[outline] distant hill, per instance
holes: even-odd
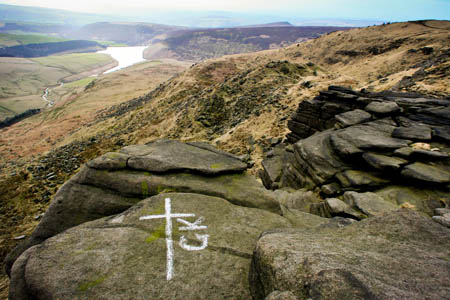
[[[151,40],[160,35],[163,35],[176,30],[179,30],[183,27],[146,23],[129,23],[101,22],[86,25],[75,31],[70,34],[71,38],[94,40],[104,40],[127,44],[132,46],[135,45],[147,45]]]
[[[22,45],[0,48],[0,57],[22,57],[26,58],[39,57],[47,56],[59,53],[89,52],[93,52],[101,50],[106,48],[106,47],[94,41],[78,40],[72,40],[70,41],[56,42],[46,43],[32,44]]]
[[[15,34],[0,33],[0,47],[5,47],[21,45],[41,43],[56,42],[66,41],[67,39],[57,37],[38,34],[17,35]]]
[[[217,57],[230,54],[245,53],[278,48],[318,37],[324,34],[339,30],[347,30],[351,27],[327,27],[317,26],[297,27],[285,22],[262,25],[258,25],[247,27],[208,29],[192,29],[182,30],[170,33],[168,37],[161,42],[159,52],[155,52],[151,46],[146,52],[145,57],[149,58],[167,55],[184,60],[200,61],[205,59]]]
[[[5,22],[0,28],[0,32],[5,33],[22,34],[26,33],[37,34],[48,34],[62,36],[66,35],[76,29],[76,27],[69,25],[54,24],[42,23],[35,23],[13,22]]]

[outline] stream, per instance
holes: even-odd
[[[44,90],[44,94],[42,95],[42,99],[46,102],[48,107],[52,107],[54,104],[54,102],[50,100],[47,99],[49,98],[47,98],[50,92],[50,90],[51,89],[47,88]]]

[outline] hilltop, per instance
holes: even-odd
[[[160,85],[143,81],[140,91],[133,94],[133,82],[142,76],[142,70],[136,69],[130,74],[123,70],[114,77],[106,77],[79,91],[78,95],[66,98],[57,108],[32,117],[1,131],[0,149],[2,170],[0,186],[3,218],[2,256],[13,246],[13,236],[30,233],[37,223],[34,216],[45,210],[51,197],[59,185],[76,172],[81,164],[99,155],[128,145],[145,143],[161,137],[176,138],[184,141],[201,140],[214,144],[219,148],[244,157],[254,166],[249,173],[256,172],[265,153],[282,140],[288,132],[287,121],[301,101],[312,98],[331,84],[349,86],[356,90],[420,92],[430,97],[448,97],[450,93],[448,85],[450,56],[449,41],[450,21],[420,21],[379,26],[329,33],[318,38],[281,49],[227,56],[199,63]],[[166,72],[166,79],[183,68]],[[83,114],[77,113],[81,103],[86,106]],[[105,94],[113,86],[118,89]],[[102,105],[90,105],[101,101]]]
[[[264,50],[281,48],[296,43],[319,37],[320,36],[334,31],[351,29],[348,27],[318,26],[306,26],[302,27],[294,26],[286,22],[241,27],[221,28],[185,29],[171,32],[159,39],[155,39],[144,53],[144,57],[150,59],[154,58],[169,57],[182,60],[195,61],[200,61],[211,58],[217,58],[226,55],[252,52]]]

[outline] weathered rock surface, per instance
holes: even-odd
[[[305,188],[311,188],[318,184],[322,184],[339,172],[350,168],[350,166],[343,162],[339,157],[330,147],[330,138],[331,132],[325,130],[324,132],[314,135],[304,140],[300,141],[294,145],[295,158],[298,163],[295,165],[299,167],[299,173],[311,179],[309,180],[304,180]]]
[[[75,227],[51,238],[25,252],[13,268],[9,300],[28,299],[44,300],[51,299],[184,299],[250,299],[248,277],[251,256],[257,239],[262,232],[274,228],[290,227],[290,223],[283,217],[266,211],[233,205],[221,198],[187,193],[168,193],[149,198],[118,215],[104,218]],[[166,214],[167,210],[166,198],[170,199],[172,214],[195,214],[195,216],[179,217],[193,224],[206,227],[193,230],[185,230],[186,224],[175,217],[171,218],[173,246],[173,278],[167,281],[167,227],[165,218],[142,220],[142,216]]]
[[[154,172],[183,171],[187,170],[207,174],[216,174],[230,172],[239,172],[243,171],[248,167],[245,163],[230,154],[217,150],[213,150],[206,146],[199,146],[199,144],[185,143],[169,140],[160,140],[144,145],[139,145],[129,146],[122,149],[121,153],[131,155],[127,163],[129,167],[133,169]]]
[[[337,122],[340,126],[345,127],[346,127],[358,124],[369,121],[372,117],[371,114],[359,109],[358,109],[351,111],[340,114],[335,116]]]
[[[432,219],[436,222],[448,228],[450,228],[450,215],[448,216],[433,216]]]
[[[416,163],[408,165],[403,169],[401,173],[403,176],[417,180],[433,183],[450,183],[450,172],[443,168],[440,168],[422,163],[416,161]]]
[[[385,200],[396,206],[411,205],[420,211],[424,212],[430,216],[433,216],[435,209],[444,207],[448,201],[448,193],[437,189],[430,189],[408,186],[398,186],[389,186],[376,191],[375,193]]]
[[[375,153],[367,152],[363,154],[363,156],[364,160],[373,167],[380,170],[391,169],[397,170],[398,169],[403,165],[407,164],[409,162],[406,160],[401,158],[393,157],[388,156]]]
[[[378,216],[391,211],[398,209],[398,207],[386,201],[382,198],[376,194],[371,192],[360,193],[354,192],[345,192],[344,195],[344,199],[347,204],[358,209],[363,213],[368,216]]]
[[[349,206],[348,204],[336,198],[328,198],[324,201],[329,208],[329,210],[332,216],[339,216],[357,219],[357,220],[362,219],[362,215]]]
[[[275,291],[265,298],[265,300],[294,300],[298,299],[295,297],[295,295],[288,291],[286,292]]]
[[[347,170],[343,172],[336,175],[336,179],[337,178],[344,189],[348,189],[351,188],[361,190],[374,189],[378,187],[382,186],[388,183],[389,181],[367,172],[356,170]]]
[[[280,187],[280,184],[284,166],[286,162],[293,159],[293,153],[286,151],[280,147],[276,147],[272,152],[270,156],[265,159],[262,163],[263,170],[260,172],[260,176],[264,185],[268,189],[276,189]]]
[[[394,130],[392,136],[396,138],[410,139],[415,140],[420,140],[427,141],[431,140],[431,128],[428,126],[426,126],[419,124],[407,127],[399,127]]]
[[[446,299],[450,293],[450,282],[448,278],[450,271],[449,253],[450,235],[449,229],[410,209],[402,209],[383,216],[370,218],[336,230],[328,227],[317,227],[307,230],[268,232],[261,237],[254,252],[250,274],[250,286],[254,299],[263,299],[281,294],[288,295],[297,299],[365,299]]]
[[[365,108],[365,110],[372,113],[379,114],[390,114],[398,112],[402,109],[400,107],[397,103],[393,102],[379,102],[375,101],[368,104]]]

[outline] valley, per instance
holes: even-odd
[[[123,52],[126,46],[145,48],[143,57],[148,60],[170,59],[192,63],[225,55],[244,53],[283,47],[295,43],[301,42],[337,30],[348,30],[348,27],[296,27],[286,22],[237,28],[197,29],[148,23],[124,22],[99,22],[76,27],[56,24],[22,23],[6,22],[0,29],[0,46],[0,57],[0,61],[2,68],[0,72],[0,121],[32,109],[44,108],[46,104],[41,101],[42,93],[46,88],[77,80],[109,70],[112,72],[123,67],[114,65],[114,60],[104,55],[111,51]],[[136,62],[144,60],[138,57],[132,60]],[[97,52],[100,54],[88,53],[76,53],[79,52]],[[106,48],[111,50],[98,51]]]
[[[23,112],[29,109],[46,107],[41,97],[46,88],[56,86],[63,82],[68,82],[84,78],[93,74],[97,74],[102,71],[108,70],[118,64],[109,55],[103,54],[91,54],[81,53],[79,54],[70,54],[59,56],[52,56],[29,59],[25,58],[14,58],[4,57],[0,58],[0,76],[2,79],[0,82],[0,120],[4,119]]]

